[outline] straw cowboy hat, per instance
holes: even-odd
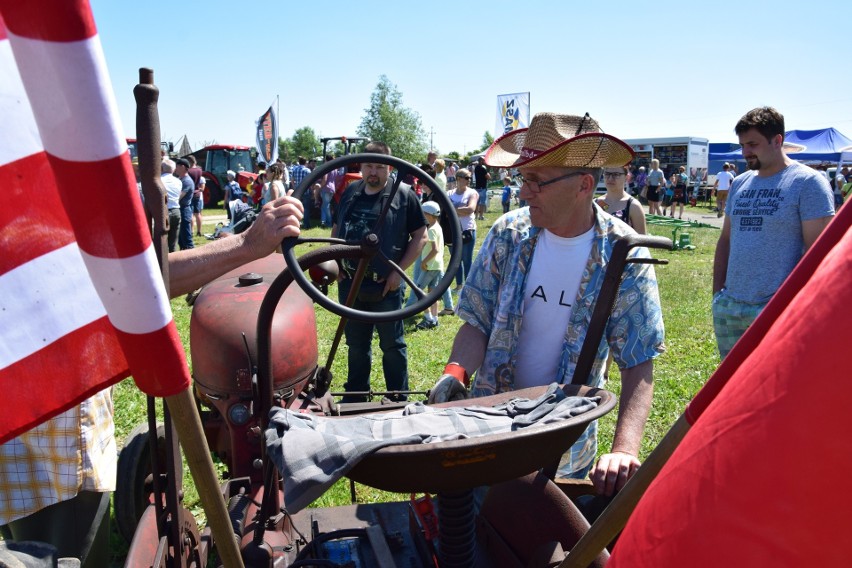
[[[534,116],[529,127],[512,131],[493,142],[484,156],[487,165],[494,167],[572,167],[585,168],[618,167],[628,164],[634,158],[634,152],[625,142],[602,132],[597,122],[590,118],[587,112],[584,117],[551,113],[539,113]]]

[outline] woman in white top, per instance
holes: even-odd
[[[281,168],[278,164],[274,164],[266,170],[267,183],[264,186],[262,194],[262,205],[277,199],[285,194],[285,190],[283,182],[281,181],[283,173]]]
[[[475,213],[479,198],[478,192],[470,187],[471,173],[467,168],[461,168],[456,173],[457,188],[448,194],[461,223],[462,235],[462,252],[461,265],[456,275],[456,292],[460,291],[464,281],[470,270],[472,262],[474,245],[476,240],[476,228]],[[456,246],[460,243],[452,243],[452,246]]]

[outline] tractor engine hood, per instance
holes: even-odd
[[[281,254],[274,254],[247,264],[224,275],[205,286],[195,301],[190,324],[190,348],[194,379],[201,390],[222,395],[231,394],[251,394],[251,379],[252,373],[246,352],[246,341],[253,368],[257,366],[257,317],[261,303],[271,283],[286,266]],[[273,320],[271,344],[274,382],[276,387],[289,383],[298,378],[308,378],[316,367],[318,358],[315,314],[313,303],[298,286],[290,285],[277,306]]]

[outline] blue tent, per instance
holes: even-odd
[[[815,130],[792,130],[785,133],[785,142],[805,147],[803,151],[789,153],[791,158],[800,161],[811,161],[838,162],[841,158],[841,150],[852,146],[852,140],[833,128]],[[709,160],[720,161],[743,160],[741,149],[735,151],[709,154]]]

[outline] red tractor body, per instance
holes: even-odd
[[[202,423],[211,449],[227,464],[231,477],[249,477],[260,482],[261,471],[254,466],[261,457],[260,445],[263,441],[257,409],[252,406],[254,365],[257,361],[256,344],[256,329],[258,310],[271,282],[285,268],[282,256],[274,254],[227,273],[206,286],[195,300],[190,327],[191,354],[196,392],[200,401],[210,409],[202,412]],[[291,285],[276,308],[273,324],[272,356],[275,391],[280,394],[282,384],[309,377],[315,370],[318,358],[316,324],[313,304],[300,288]]]

